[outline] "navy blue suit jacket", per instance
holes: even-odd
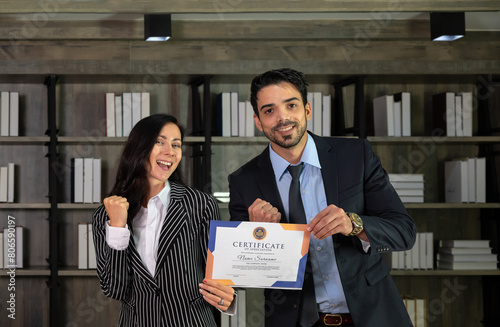
[[[386,173],[367,140],[344,138],[325,138],[309,133],[316,143],[328,205],[333,204],[349,212],[356,212],[362,219],[371,247],[368,253],[364,252],[359,239],[338,234],[332,236],[338,269],[350,312],[357,327],[396,326],[412,326],[400,295],[390,275],[390,269],[380,255],[386,252],[408,250],[414,245],[416,234],[416,227],[389,181]],[[263,152],[229,176],[230,199],[229,208],[231,220],[248,221],[248,207],[258,198],[268,201],[281,212],[281,223],[287,222],[275,180],[268,147]],[[265,290],[266,304],[265,310],[266,326],[296,326],[301,291]]]

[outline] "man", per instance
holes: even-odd
[[[307,121],[311,119],[311,107],[307,100],[307,83],[302,73],[289,69],[281,69],[267,72],[253,79],[251,87],[251,99],[256,127],[270,140],[270,145],[258,156],[229,176],[230,199],[229,208],[232,220],[288,223],[297,210],[295,201],[289,199],[290,186],[293,182],[288,166],[304,166],[299,178],[301,200],[306,223],[312,234],[308,259],[311,269],[307,269],[302,291],[265,290],[266,304],[266,327],[281,326],[322,326],[335,325],[363,327],[391,326],[398,327],[412,325],[400,295],[390,275],[390,269],[381,257],[381,253],[408,250],[414,245],[416,234],[416,227],[390,183],[387,174],[366,140],[343,138],[322,138],[306,131]]]

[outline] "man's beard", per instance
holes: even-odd
[[[305,125],[303,126],[296,122],[286,121],[273,127],[270,132],[265,130],[264,131],[265,136],[272,142],[283,148],[291,148],[295,146],[299,143],[306,131]],[[293,134],[289,135],[283,136],[279,139],[276,135],[276,130],[290,125],[295,125],[297,132],[295,139]]]

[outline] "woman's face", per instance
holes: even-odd
[[[149,157],[149,164],[150,166],[147,175],[151,187],[165,183],[166,181],[176,169],[182,157],[182,148],[181,133],[178,127],[173,123],[168,123],[164,125],[159,134]]]

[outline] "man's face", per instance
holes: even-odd
[[[257,109],[260,116],[254,115],[255,124],[258,130],[262,131],[271,142],[274,150],[276,145],[282,148],[288,149],[298,146],[305,145],[306,138],[303,137],[307,129],[307,121],[311,119],[311,110],[309,102],[304,108],[302,96],[294,85],[287,82],[281,82],[283,83],[270,85],[263,88],[257,93]]]

